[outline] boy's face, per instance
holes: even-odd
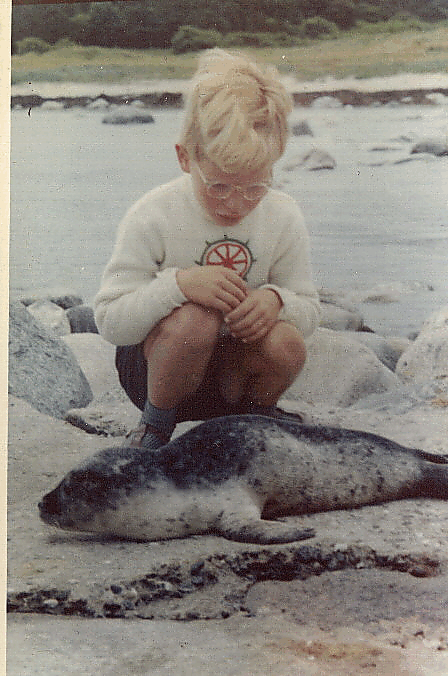
[[[199,163],[191,160],[186,149],[179,145],[175,145],[179,163],[183,171],[191,174],[195,196],[201,206],[217,225],[224,227],[235,226],[258,205],[266,193],[272,179],[272,165],[258,171],[244,171],[232,174],[225,173],[208,160],[203,160]],[[229,195],[224,199],[213,196],[210,192],[210,187],[213,183],[232,187]],[[255,199],[249,199],[245,196],[244,192],[257,195]],[[266,184],[266,190],[254,190],[254,186],[260,186]]]

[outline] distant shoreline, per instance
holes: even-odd
[[[68,108],[78,105],[86,106],[102,97],[106,103],[122,105],[138,100],[149,106],[181,107],[190,80],[142,80],[125,83],[107,83],[41,82],[13,85],[11,89],[11,103],[13,107],[18,105],[36,107],[47,101],[61,102]],[[306,106],[321,96],[333,96],[343,104],[360,105],[383,104],[393,101],[418,104],[433,103],[426,95],[438,93],[448,97],[448,74],[444,73],[415,74],[411,73],[386,77],[366,79],[347,78],[343,79],[326,78],[319,80],[302,82],[290,77],[284,79],[284,83],[293,96],[296,104]]]

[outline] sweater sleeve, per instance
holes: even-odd
[[[288,217],[284,225],[282,235],[279,239],[273,257],[274,261],[269,273],[269,279],[267,284],[263,284],[261,288],[272,288],[281,298],[283,305],[278,318],[289,322],[296,326],[305,338],[309,337],[319,325],[320,315],[320,302],[318,293],[312,280],[309,233],[306,228],[302,214],[295,202],[291,200],[288,206]]]
[[[162,268],[165,254],[163,238],[158,229],[157,224],[163,217],[154,206],[149,210],[144,203],[137,203],[124,218],[120,226],[115,247],[110,261],[104,271],[101,287],[94,300],[95,319],[100,333],[105,339],[116,345],[128,345],[140,343],[160,321],[187,300],[177,285],[176,276],[177,269],[172,267]]]

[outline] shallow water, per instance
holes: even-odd
[[[308,120],[315,137],[292,137],[285,158],[279,162],[275,176],[277,184],[294,196],[303,208],[312,239],[316,285],[340,290],[359,304],[367,324],[378,333],[404,335],[418,329],[429,314],[447,303],[448,277],[448,157],[410,156],[411,144],[421,138],[446,136],[448,132],[448,108],[444,106],[401,106],[372,108],[294,109],[293,121]],[[99,285],[101,274],[112,250],[117,224],[127,209],[143,192],[179,174],[174,148],[181,112],[154,110],[155,124],[127,126],[101,124],[104,111],[79,109],[48,111],[37,109],[12,113],[11,190],[11,298],[45,287],[64,287],[79,293],[89,304]],[[337,160],[337,169],[311,172],[300,168],[288,173],[282,167],[310,145],[325,149]],[[389,302],[361,302],[371,290],[384,295]],[[397,165],[396,160],[417,158]],[[388,150],[371,150],[377,145]]]

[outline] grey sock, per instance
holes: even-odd
[[[140,423],[150,425],[160,432],[164,436],[171,437],[176,424],[176,409],[162,409],[155,406],[148,400],[146,400],[145,407],[143,411]]]

